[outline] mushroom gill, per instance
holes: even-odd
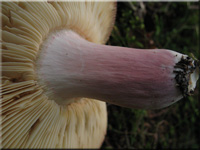
[[[108,39],[114,23],[116,8],[116,2],[110,2],[106,3],[102,2],[2,2],[2,90],[2,99],[1,103],[2,109],[2,147],[5,148],[88,148],[96,148],[100,147],[104,139],[106,133],[107,123],[107,114],[105,102],[84,98],[77,98],[71,105],[59,105],[52,99],[44,93],[44,86],[38,83],[36,69],[36,62],[44,41],[52,32],[63,29],[69,29],[79,34],[84,38],[89,41],[96,43],[104,44]]]

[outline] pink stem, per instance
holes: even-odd
[[[67,100],[71,98],[82,97],[92,98],[127,107],[138,108],[144,108],[148,109],[165,107],[179,100],[183,97],[179,89],[176,85],[174,69],[175,64],[179,61],[183,55],[179,53],[168,50],[155,49],[153,50],[148,50],[103,45],[91,43],[85,40],[72,31],[62,31],[55,34],[49,38],[44,46],[39,59],[38,60],[38,75],[41,81],[44,81],[58,99],[57,103],[61,104],[66,103]]]

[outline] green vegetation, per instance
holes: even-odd
[[[195,95],[191,97],[185,98],[171,106],[160,110],[141,110],[124,108],[108,104],[108,129],[106,138],[101,149],[114,148],[112,149],[121,148],[140,148],[144,149],[148,148],[151,149],[174,148],[178,149],[185,148],[200,148],[200,116],[199,90],[199,85],[195,92]],[[116,22],[114,29],[108,42],[109,45],[114,45],[139,48],[162,48],[174,50],[183,53],[188,54],[193,53],[195,57],[200,58],[199,51],[199,13],[198,2],[161,3],[157,2],[144,3],[130,2],[122,3],[118,3],[118,10],[116,18]]]

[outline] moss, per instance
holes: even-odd
[[[178,149],[185,148],[200,148],[200,130],[199,128],[200,124],[199,120],[200,116],[199,108],[200,104],[198,100],[199,92],[199,85],[194,96],[183,99],[170,107],[159,110],[149,111],[151,110],[139,110],[123,108],[109,104],[108,107],[108,130],[106,138],[102,148],[140,148],[144,149],[146,148],[150,149],[155,148],[174,148]],[[133,2],[119,2],[117,7],[118,7],[116,22],[108,44],[122,46],[140,48],[164,48],[173,50],[187,54],[193,53],[195,57],[199,58],[199,18],[198,3],[192,2],[181,2],[177,3],[173,2],[163,3],[155,2],[142,3],[146,10],[146,14],[141,7],[141,3]]]

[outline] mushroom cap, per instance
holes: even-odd
[[[45,87],[38,82],[35,63],[40,53],[42,43],[44,42],[48,35],[56,30],[67,29],[73,30],[89,41],[96,43],[104,44],[108,39],[115,21],[116,7],[116,2],[2,2],[2,90],[2,98],[1,102],[2,110],[2,147],[5,148],[96,148],[100,147],[105,137],[107,125],[107,112],[105,102],[98,101],[93,99],[81,98],[76,99],[73,103],[63,106],[59,105],[44,92]]]

